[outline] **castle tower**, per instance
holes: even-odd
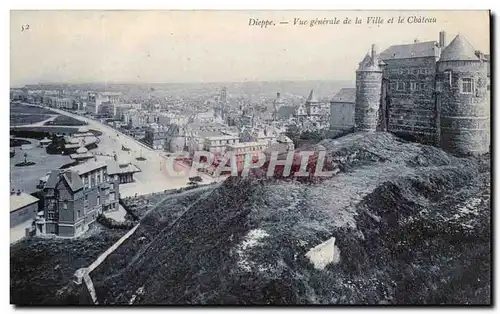
[[[438,93],[438,107],[440,118],[440,144],[443,149],[456,154],[482,154],[489,151],[490,136],[489,123],[489,108],[490,102],[487,90],[488,80],[487,71],[488,65],[481,54],[476,54],[476,50],[464,37],[457,35],[453,40],[443,51],[437,65],[436,89]]]
[[[358,69],[356,72],[356,89],[355,112],[355,129],[358,131],[367,131],[371,132],[376,131],[379,119],[378,117],[381,99],[383,70],[381,69],[379,60],[376,51],[375,45],[372,45],[371,54],[367,54],[360,64]]]

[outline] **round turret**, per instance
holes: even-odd
[[[437,78],[438,108],[440,115],[440,143],[442,148],[450,152],[458,154],[482,154],[489,151],[490,136],[489,129],[489,110],[490,102],[487,88],[488,82],[487,69],[488,65],[480,54],[476,54],[475,49],[466,39],[458,35],[443,51],[437,65]]]
[[[383,71],[380,66],[378,58],[375,51],[375,47],[373,44],[372,48],[371,55],[367,54],[360,64],[358,69],[356,72],[356,89],[355,112],[355,128],[359,131],[367,131],[371,132],[376,131],[379,119],[378,118],[381,98],[382,84],[382,79]]]

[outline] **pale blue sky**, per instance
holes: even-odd
[[[463,35],[478,49],[489,54],[489,16],[487,11],[424,11],[418,12],[400,11],[246,11],[11,11],[11,86],[16,85],[43,82],[155,82],[159,83],[180,82],[198,82],[260,80],[292,80],[327,79],[353,80],[357,64],[368,51],[373,42],[382,50],[392,44],[411,43],[417,37],[420,41],[437,40],[439,31],[445,29],[449,43],[458,32]],[[293,26],[293,19],[352,18],[357,17],[363,18],[363,24],[368,16],[380,16],[386,20],[391,17],[427,16],[436,18],[436,24],[329,25],[321,26]],[[290,24],[264,28],[249,26],[249,18],[289,21]],[[29,23],[30,30],[22,32],[21,26]]]

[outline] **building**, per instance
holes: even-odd
[[[335,130],[341,131],[350,129],[354,127],[354,114],[356,95],[356,88],[343,88],[331,99],[330,104],[330,129]]]
[[[238,136],[228,135],[218,135],[216,136],[208,136],[204,138],[204,142],[203,149],[206,151],[213,153],[217,153],[221,154],[225,153],[226,150],[228,145],[233,145],[239,143],[239,138]]]
[[[444,31],[439,33],[439,41],[420,42],[416,39],[413,44],[391,46],[380,54],[376,54],[376,49],[373,45],[371,54],[367,54],[359,65],[356,76],[355,126],[357,130],[366,131],[386,130],[409,139],[440,146],[448,151],[459,154],[481,154],[489,151],[490,140],[489,119],[490,96],[488,71],[489,63],[485,55],[478,51],[461,35],[457,35],[449,45],[446,44],[446,35]]]
[[[269,142],[242,142],[238,143],[232,144],[227,144],[226,151],[227,152],[231,152],[235,154],[236,155],[245,155],[249,153],[257,153],[262,151],[269,146]]]
[[[155,123],[152,123],[145,131],[145,140],[146,144],[156,150],[165,150],[166,148],[166,143],[168,127],[161,126]]]
[[[55,107],[59,109],[63,109],[70,110],[77,109],[77,104],[75,100],[70,98],[64,97],[66,98],[55,98]]]
[[[313,90],[311,90],[309,95],[306,101],[305,106],[307,115],[311,118],[316,119],[319,117],[320,113],[320,106],[319,102],[314,94]]]
[[[133,175],[133,174],[142,171],[138,167],[134,165],[129,161],[112,161],[108,163],[108,175],[113,176],[117,179],[120,184],[130,183],[135,181]]]
[[[99,114],[101,104],[105,103],[109,103],[113,106],[120,103],[120,99],[121,93],[107,92],[88,92],[86,103],[86,112],[93,114]],[[114,109],[111,111],[114,112]]]
[[[39,145],[40,143],[40,147],[45,148],[49,146],[52,142],[52,140],[47,138],[46,136],[44,139],[40,140]]]
[[[117,176],[110,176],[107,171],[108,167],[105,162],[87,161],[87,162],[65,170],[53,170],[50,174],[42,190],[44,210],[43,216],[37,218],[36,223],[36,235],[52,234],[64,237],[75,237],[85,232],[89,227],[103,211],[118,209],[119,189],[118,180]]]
[[[10,229],[25,222],[35,219],[38,211],[38,205],[39,199],[29,194],[17,190],[17,192],[13,189],[10,194]]]
[[[70,153],[70,158],[74,160],[79,162],[83,162],[88,159],[94,158],[95,157],[93,153],[88,151],[88,149],[84,146],[80,146],[76,151],[75,153],[71,154]]]

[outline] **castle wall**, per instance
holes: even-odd
[[[471,153],[476,154],[481,154],[489,151],[490,141],[490,123],[489,119],[490,111],[490,99],[488,91],[487,63],[476,61],[446,61],[438,63],[438,81],[441,86],[441,147],[446,150],[454,153],[463,154]],[[472,93],[463,93],[461,89],[464,78],[472,78],[474,86]],[[444,71],[451,71],[451,86],[450,83],[450,76]]]
[[[384,76],[388,81],[389,88],[386,97],[387,115],[386,119],[388,131],[394,133],[416,139],[421,142],[430,143],[438,143],[437,132],[436,126],[437,122],[436,101],[434,92],[435,84],[436,62],[435,57],[427,57],[423,58],[401,59],[395,59],[383,60],[387,63],[384,69]]]
[[[355,120],[356,129],[362,131],[376,131],[378,123],[378,116],[380,105],[382,86],[382,71],[356,71],[356,91],[355,114],[354,120]]]

